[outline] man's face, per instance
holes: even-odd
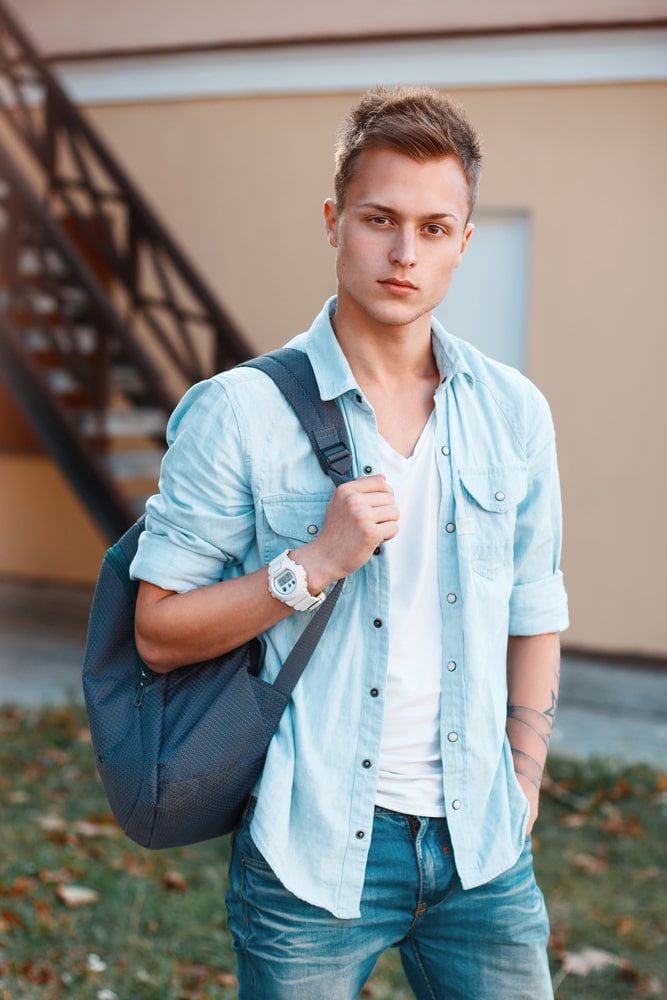
[[[325,223],[329,241],[337,250],[338,310],[352,321],[398,327],[409,326],[423,316],[428,316],[444,297],[465,250],[473,227],[466,223],[469,211],[468,191],[464,173],[457,159],[451,156],[420,163],[400,153],[387,149],[369,149],[360,154],[341,212],[331,200],[325,203]]]

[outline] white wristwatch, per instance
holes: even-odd
[[[289,555],[288,549],[270,562],[268,566],[268,574],[269,592],[276,598],[290,607],[297,611],[310,611],[319,607],[327,597],[324,591],[316,595],[310,594],[308,590],[306,570],[303,566],[293,561]]]

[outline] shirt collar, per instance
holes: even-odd
[[[333,296],[327,300],[307,332],[296,336],[287,346],[305,349],[311,361],[322,399],[334,399],[348,392],[361,392],[335,335],[331,321],[336,308],[337,297]],[[433,316],[431,322],[433,351],[437,366],[443,381],[457,374],[463,374],[470,382],[474,382],[474,375],[457,339],[452,337]]]
[[[442,380],[449,379],[458,374],[464,375],[470,383],[474,383],[475,377],[465,353],[461,350],[460,341],[448,333],[436,318],[432,316],[431,323],[433,352]]]

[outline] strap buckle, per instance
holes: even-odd
[[[346,474],[350,470],[352,462],[352,455],[345,443],[338,441],[330,445],[321,448],[321,451],[328,465],[340,474]]]

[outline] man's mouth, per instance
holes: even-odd
[[[416,291],[417,287],[412,282],[405,280],[394,278],[380,280],[380,283],[389,290],[401,294],[408,294],[412,291]]]

